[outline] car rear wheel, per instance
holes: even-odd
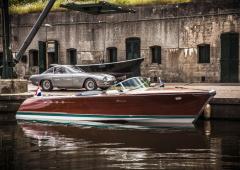
[[[89,91],[92,90],[98,89],[97,88],[96,82],[92,79],[87,79],[84,84],[84,88]]]
[[[53,88],[52,84],[50,80],[42,80],[41,85],[42,89],[45,91],[51,91]]]

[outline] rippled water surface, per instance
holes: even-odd
[[[220,122],[200,122],[194,128],[167,128],[131,125],[101,124],[67,125],[26,122],[18,122],[15,124],[0,126],[0,169],[32,170],[39,169],[59,169],[63,170],[78,169],[100,169],[104,170],[109,169],[113,170],[116,169],[240,169],[240,122]]]

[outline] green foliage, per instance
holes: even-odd
[[[108,2],[121,5],[140,5],[157,4],[164,4],[179,3],[190,2],[193,0],[107,0]],[[72,0],[72,1],[84,3],[85,2],[97,2],[100,0]]]
[[[32,3],[37,1],[39,0],[9,0],[10,5],[20,5]]]
[[[42,11],[42,10],[48,1],[49,0],[10,0],[10,11],[11,13],[20,14],[36,12]],[[191,0],[107,0],[108,2],[121,5],[140,5],[157,4],[161,4],[178,3],[191,2]],[[88,2],[95,3],[96,3],[100,0],[56,0],[56,1],[53,8],[55,10],[59,10],[60,8],[60,4],[64,2],[68,2],[73,1],[81,3],[90,3]]]
[[[10,7],[10,13],[22,14],[27,13],[38,12],[42,10],[45,5],[45,3],[41,1],[42,2],[38,1],[36,2],[21,4],[12,4]]]
[[[24,3],[22,1],[18,3],[14,4],[10,4],[10,12],[16,14],[21,14],[37,12],[42,11],[48,1],[48,0],[27,0],[29,1],[34,1],[32,2]],[[53,8],[53,10],[59,9],[60,8],[60,4],[64,2],[66,0],[57,0],[54,5]],[[20,1],[20,0],[12,0],[13,1]],[[24,0],[26,1],[28,1],[26,0]]]

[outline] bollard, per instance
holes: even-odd
[[[210,104],[207,104],[204,109],[203,114],[204,112],[204,118],[208,120],[209,119],[211,118],[211,108]]]

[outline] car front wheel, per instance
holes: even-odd
[[[89,91],[91,90],[95,90],[97,87],[97,86],[94,80],[92,79],[87,79],[84,84],[84,88]]]
[[[43,90],[46,91],[51,91],[53,88],[52,84],[50,80],[42,80],[41,85]]]

